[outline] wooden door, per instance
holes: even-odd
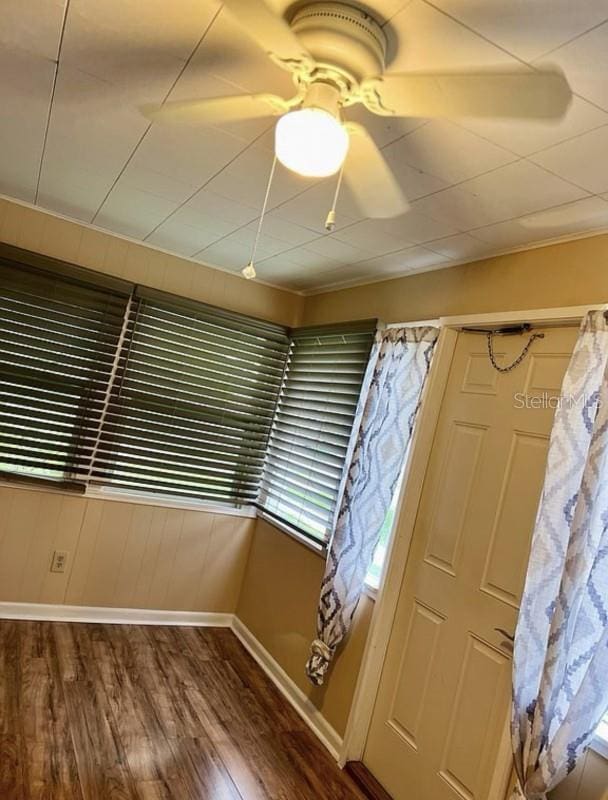
[[[561,383],[577,336],[576,328],[550,328],[533,345],[527,358],[511,372],[501,374],[490,365],[484,336],[470,333],[459,334],[424,482],[407,565],[397,607],[364,756],[365,764],[395,800],[488,800],[508,714],[511,680],[510,641],[496,629],[514,632],[528,558],[530,539],[543,480],[549,435]],[[518,355],[528,338],[524,336],[496,337],[495,346],[499,363],[508,364]]]

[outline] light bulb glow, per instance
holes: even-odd
[[[286,168],[306,177],[325,177],[336,173],[340,168],[348,152],[349,138],[347,130],[332,114],[320,108],[308,107],[287,113],[278,120],[275,131],[275,152],[278,159]]]

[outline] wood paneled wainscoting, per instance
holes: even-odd
[[[0,797],[4,800],[289,800],[358,800],[362,797],[348,775],[340,771],[330,755],[229,629],[0,620]]]

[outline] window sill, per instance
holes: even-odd
[[[6,472],[0,472],[0,485],[29,490],[45,490],[62,493],[84,495],[86,488],[85,484],[80,482],[58,479],[41,477],[32,475]]]
[[[380,588],[370,582],[366,581],[364,585],[364,589],[363,591],[364,595],[374,602],[376,601],[379,589]]]
[[[55,481],[51,479],[37,478],[30,479],[12,475],[1,475],[0,480],[0,486],[29,491],[48,491],[54,493],[70,495],[79,495],[88,499],[95,499],[114,502],[123,502],[141,505],[148,505],[164,508],[199,511],[199,512],[250,518],[256,518],[256,509],[252,506],[234,507],[202,501],[142,493],[135,493],[100,487],[87,487],[83,484],[77,483]]]
[[[315,541],[309,538],[287,524],[267,514],[260,510],[257,513],[258,518],[263,520],[267,523],[281,532],[286,534],[303,546],[320,556],[324,558],[327,550],[326,545]]]
[[[185,510],[191,510],[209,513],[252,518],[256,518],[256,509],[250,506],[235,507],[218,503],[211,503],[207,501],[198,501],[194,499],[166,496],[151,493],[139,492],[133,492],[105,487],[86,487],[85,497],[92,499],[98,499],[115,502],[123,502],[141,505],[147,505]]]

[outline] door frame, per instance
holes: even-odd
[[[608,310],[608,304],[589,305],[441,317],[436,324],[441,328],[421,401],[421,405],[400,491],[393,530],[376,599],[368,636],[339,759],[339,765],[343,766],[349,761],[363,761],[363,757],[392,628],[404,576],[433,441],[459,333],[464,327],[504,326],[528,322],[536,326],[556,326],[577,325],[590,310]],[[498,763],[490,790],[490,800],[504,800],[512,772],[511,743],[508,722],[499,745]],[[406,322],[403,326],[412,326],[422,323]],[[400,323],[389,327],[401,327]]]

